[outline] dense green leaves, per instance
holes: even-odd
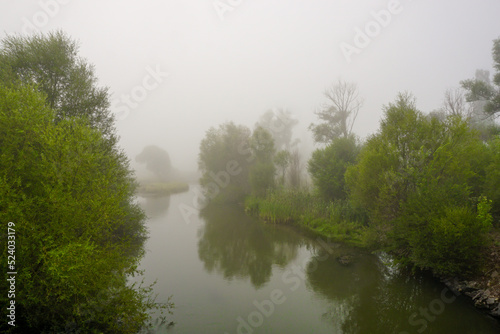
[[[345,138],[338,138],[334,140],[325,148],[314,151],[312,156],[308,163],[308,170],[313,180],[315,187],[319,193],[325,200],[346,199],[347,195],[344,176],[348,166],[354,164],[359,150],[354,137],[352,136]]]
[[[475,131],[471,130],[466,121],[454,115],[442,120],[438,118],[424,115],[416,109],[412,98],[407,95],[400,95],[396,102],[388,106],[379,133],[369,139],[360,153],[358,163],[348,169],[346,176],[351,198],[357,205],[367,209],[370,215],[371,224],[381,232],[381,238],[398,256],[401,261],[412,263],[422,268],[429,268],[440,274],[466,274],[476,270],[481,251],[485,244],[489,222],[487,206],[481,205],[482,213],[477,210],[478,198],[484,192],[486,172],[491,157],[486,146]]]
[[[47,105],[57,112],[53,116],[57,122],[72,117],[86,118],[91,126],[99,129],[108,137],[114,137],[113,118],[109,110],[109,99],[107,88],[98,87],[93,66],[78,56],[78,45],[60,30],[52,33],[34,35],[26,37],[15,35],[9,35],[1,41],[0,58],[0,79],[5,83],[21,82],[27,84],[35,84],[46,96]]]
[[[14,221],[16,231],[16,255],[18,266],[16,301],[17,309],[17,330],[25,332],[54,332],[72,329],[85,332],[133,333],[140,329],[148,318],[148,307],[153,306],[141,289],[136,290],[127,284],[126,277],[134,272],[143,251],[143,243],[146,237],[143,212],[134,202],[135,183],[125,155],[109,143],[102,133],[78,118],[66,119],[54,123],[55,112],[47,106],[45,97],[30,86],[10,88],[0,85],[0,222]],[[2,232],[2,258],[6,258],[6,235]],[[2,272],[7,272],[6,261],[1,261]],[[8,301],[3,293],[0,299],[1,306]],[[7,282],[2,279],[0,287],[5,292]]]
[[[199,170],[203,173],[199,183],[204,187],[207,197],[212,200],[218,198],[223,201],[235,201],[242,200],[245,195],[249,193],[250,189],[248,177],[248,170],[254,158],[250,145],[250,140],[251,132],[247,127],[235,125],[231,122],[220,125],[218,128],[211,127],[207,132],[200,144],[200,149],[198,162]]]
[[[500,222],[500,136],[498,136],[489,142],[487,146],[488,150],[488,156],[489,160],[485,165],[484,188],[484,195],[486,195],[488,199],[492,200],[492,210],[491,212],[495,219],[498,225]]]

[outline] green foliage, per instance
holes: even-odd
[[[153,183],[146,183],[139,186],[137,190],[141,195],[146,196],[161,196],[185,192],[189,190],[189,184],[181,182],[160,183],[157,182]]]
[[[12,84],[19,81],[26,84],[36,84],[46,96],[47,105],[56,111],[53,117],[57,122],[71,117],[85,117],[91,126],[96,128],[110,138],[114,138],[113,118],[109,110],[109,100],[107,88],[101,88],[97,86],[97,79],[95,75],[93,66],[78,56],[78,45],[60,30],[49,34],[37,34],[26,37],[18,35],[9,35],[1,41],[0,58],[0,80],[6,84]]]
[[[274,187],[275,167],[273,162],[274,148],[274,141],[271,134],[262,127],[257,127],[251,135],[249,128],[238,126],[231,122],[220,125],[218,129],[212,127],[207,132],[200,145],[199,162],[199,168],[202,173],[200,183],[205,190],[206,195],[210,200],[220,202],[240,202],[250,193],[260,196],[264,196],[266,191]]]
[[[266,192],[274,187],[275,167],[272,162],[262,162],[258,161],[250,167],[249,176],[249,180],[251,187],[251,191],[253,195],[258,196],[265,196]]]
[[[312,203],[312,195],[307,192],[293,189],[283,189],[269,192],[266,197],[261,200],[258,205],[260,218],[268,222],[286,224],[299,220],[304,212],[308,211]]]
[[[346,179],[352,200],[369,211],[373,223],[390,222],[399,216],[401,208],[410,194],[418,191],[419,185],[434,179],[451,187],[465,183],[473,190],[473,195],[478,196],[484,180],[484,173],[482,167],[486,160],[485,148],[475,132],[470,129],[465,120],[452,116],[443,121],[433,117],[427,117],[415,109],[414,103],[409,96],[401,95],[395,104],[390,104],[382,121],[380,132],[369,139],[361,151],[357,164],[346,171]]]
[[[257,127],[254,131],[250,140],[250,144],[255,160],[255,161],[249,170],[249,180],[252,194],[259,196],[264,196],[266,192],[274,187],[274,180],[276,169],[273,162],[274,148],[274,141],[270,132],[261,127]]]
[[[250,145],[253,153],[257,161],[265,163],[267,162],[271,162],[275,150],[274,147],[274,141],[272,136],[270,132],[262,127],[258,126],[253,132],[250,141]]]
[[[496,222],[496,224],[500,224],[500,137],[498,136],[491,141],[487,144],[490,159],[489,163],[486,165],[485,170],[484,193],[486,197],[492,200],[492,210],[491,212]]]
[[[251,132],[246,126],[238,126],[231,122],[220,125],[218,128],[211,127],[207,132],[200,144],[200,149],[198,161],[198,165],[202,175],[200,183],[204,188],[209,199],[213,200],[217,199],[230,202],[243,200],[245,196],[250,192],[250,187],[248,175],[250,165],[255,159],[250,144]]]
[[[154,306],[154,300],[144,293],[147,289],[135,289],[127,283],[127,277],[136,272],[136,266],[144,251],[143,244],[147,234],[142,210],[134,203],[135,183],[125,154],[110,144],[101,132],[91,127],[82,119],[63,119],[54,123],[55,112],[46,105],[46,98],[30,86],[20,86],[15,89],[0,85],[0,198],[0,222],[15,222],[16,238],[16,256],[18,267],[16,299],[17,332],[58,332],[71,330],[89,333],[133,333],[138,331],[149,318],[148,309]],[[1,244],[2,258],[6,258],[6,235],[2,232]],[[2,293],[0,301],[5,319],[7,296]],[[7,291],[7,280],[1,280],[0,287],[1,291]],[[7,273],[6,261],[2,261],[0,269]],[[0,329],[6,330],[4,321]]]
[[[486,114],[493,115],[500,112],[500,38],[493,41],[492,56],[493,56],[494,66],[497,71],[493,78],[493,85],[487,82],[477,79],[469,79],[461,82],[462,87],[467,91],[466,97],[468,102],[481,101],[487,101],[484,110]]]
[[[346,201],[327,202],[303,190],[289,189],[282,188],[274,191],[268,192],[266,197],[248,197],[245,203],[245,208],[247,212],[255,214],[265,221],[272,223],[288,224],[297,226],[307,231],[329,239],[348,243],[357,246],[368,247],[372,246],[369,239],[369,231],[365,224],[366,220],[366,216],[362,210],[355,209]]]
[[[486,205],[480,204],[481,218],[479,218],[473,199],[479,198],[484,189],[487,176],[485,169],[490,160],[487,148],[475,131],[471,130],[466,121],[454,115],[442,120],[435,117],[427,117],[415,109],[414,101],[407,95],[400,95],[395,104],[390,104],[382,121],[380,132],[369,139],[359,155],[358,163],[347,170],[346,177],[351,197],[357,205],[369,210],[371,225],[382,235],[381,241],[393,251],[401,262],[431,269],[437,273],[449,275],[470,273],[477,269],[478,259],[485,242],[486,230],[483,223],[486,219]]]
[[[325,200],[346,199],[347,195],[345,187],[345,174],[347,167],[355,162],[359,149],[356,144],[355,138],[352,136],[345,138],[339,138],[334,140],[325,148],[314,151],[312,157],[308,163],[308,170],[312,178],[315,187],[319,193]]]
[[[399,258],[410,262],[414,265],[423,268],[431,269],[435,274],[451,276],[458,275],[465,276],[477,272],[482,262],[483,250],[487,243],[487,234],[491,227],[492,218],[489,212],[492,203],[482,196],[477,205],[477,209],[470,203],[456,204],[456,201],[449,200],[445,202],[437,195],[444,195],[437,188],[434,194],[426,193],[425,197],[416,195],[406,206],[405,213],[401,218],[397,238],[407,241],[406,254]]]
[[[346,175],[346,183],[355,204],[367,209],[370,214],[372,222],[382,223],[390,221],[396,217],[399,211],[399,202],[405,200],[408,193],[414,190],[415,174],[422,164],[426,154],[431,155],[433,149],[428,141],[429,137],[432,133],[426,129],[428,122],[424,115],[415,109],[414,102],[411,96],[401,94],[395,104],[389,104],[385,111],[385,117],[381,122],[381,128],[380,133],[369,138],[360,153],[358,163],[347,170]],[[422,124],[421,128],[417,124]]]

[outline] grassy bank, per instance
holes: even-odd
[[[144,196],[163,196],[178,193],[184,192],[189,190],[189,186],[187,183],[179,182],[161,183],[163,182],[157,182],[153,183],[148,183],[142,184],[138,187],[138,191],[139,195]]]
[[[250,196],[245,200],[245,209],[247,213],[257,216],[267,222],[277,224],[286,224],[298,227],[306,231],[333,241],[343,242],[350,245],[369,248],[373,246],[373,231],[366,225],[366,215],[361,210],[357,210],[351,207],[347,201],[327,202],[315,196],[304,190],[280,189],[268,193],[266,197],[262,198]]]

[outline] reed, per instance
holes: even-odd
[[[275,224],[284,224],[293,225],[334,241],[341,241],[353,245],[363,247],[368,247],[371,233],[366,225],[366,214],[363,212],[352,207],[348,201],[341,201],[327,202],[305,190],[285,189],[279,189],[267,193],[264,198],[254,197],[248,197],[245,202],[245,210],[249,213],[257,216],[267,222]]]
[[[162,196],[167,195],[184,192],[189,190],[189,186],[187,183],[179,182],[175,182],[165,183],[157,182],[155,183],[148,183],[139,185],[137,190],[140,195],[145,196]]]

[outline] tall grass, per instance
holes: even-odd
[[[140,185],[137,190],[140,195],[147,196],[162,196],[179,193],[188,191],[190,186],[186,183],[180,182],[175,182],[165,183],[157,182],[155,183],[148,183]]]
[[[370,232],[366,224],[367,219],[365,214],[360,210],[353,208],[348,201],[340,201],[328,202],[304,190],[286,189],[278,189],[268,193],[265,198],[252,197],[248,197],[245,202],[245,207],[247,212],[257,215],[266,222],[278,224],[287,224],[300,227],[335,241],[342,241],[357,246],[368,247],[370,243]]]

